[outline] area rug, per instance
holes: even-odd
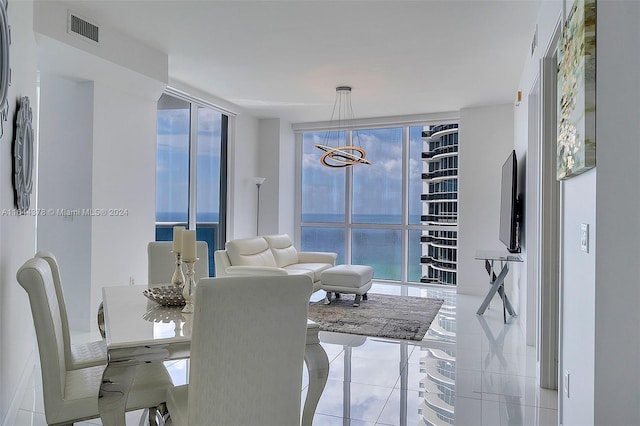
[[[336,332],[408,340],[421,341],[443,303],[443,299],[422,298],[418,297],[386,295],[369,293],[368,300],[362,300],[359,307],[352,306],[354,299],[352,295],[344,295],[339,299],[334,299],[330,305],[324,305],[322,301],[312,303],[309,307],[309,318],[319,324],[322,331]]]

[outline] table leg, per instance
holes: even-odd
[[[504,303],[506,307],[507,312],[513,317],[516,317],[517,315],[508,297],[504,292],[504,288],[502,288],[502,292],[504,293]]]
[[[107,426],[111,425],[116,426],[125,424],[125,412],[128,395],[134,379],[137,366],[133,365],[114,366],[108,364],[104,371],[100,388],[98,402],[98,406],[101,419],[103,426]]]
[[[309,383],[302,415],[302,426],[311,426],[316,408],[327,381],[329,369],[329,361],[326,353],[320,344],[317,330],[308,330],[307,335],[307,342],[304,359],[307,367],[309,378]]]
[[[504,284],[504,280],[508,272],[508,263],[505,263],[500,273],[495,280],[491,283],[491,287],[477,312],[478,315],[483,315],[485,311],[495,294]]]

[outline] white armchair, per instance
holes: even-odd
[[[314,292],[320,289],[320,276],[323,271],[335,265],[337,254],[330,252],[299,252],[294,246],[288,235],[284,234],[280,234],[233,240],[226,243],[225,249],[214,252],[215,267],[216,277],[252,275],[270,276],[279,275],[307,275],[312,279]]]

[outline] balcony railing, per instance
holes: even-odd
[[[457,192],[441,192],[439,193],[433,193],[421,194],[421,200],[423,201],[427,201],[450,200],[457,200]]]
[[[437,178],[441,178],[448,177],[457,176],[458,169],[456,168],[449,169],[445,170],[438,170],[433,172],[427,173],[422,173],[422,176],[421,176],[423,180],[427,180]]]
[[[431,159],[434,157],[439,155],[451,153],[451,154],[458,153],[458,144],[449,144],[447,145],[441,146],[427,152],[423,152],[421,157],[426,160]]]

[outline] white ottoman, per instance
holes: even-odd
[[[367,292],[372,285],[373,271],[373,267],[362,265],[338,265],[325,270],[321,273],[320,280],[321,281],[320,288],[326,291],[325,304],[331,304],[331,293],[334,292],[337,299],[341,293],[356,294],[353,306],[359,306],[361,299],[367,300]]]

